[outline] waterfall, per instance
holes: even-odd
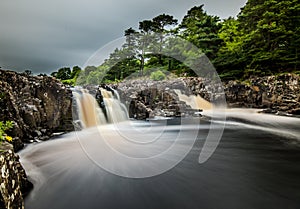
[[[198,95],[197,96],[193,95],[188,96],[181,93],[181,91],[176,89],[175,92],[178,96],[180,101],[182,101],[189,105],[194,109],[211,110],[213,107],[213,105],[209,102],[204,99]]]
[[[74,98],[73,103],[74,101],[73,110],[73,116],[75,124],[79,125],[83,128],[87,128],[92,127],[103,124],[112,123],[116,123],[128,120],[128,112],[124,104],[121,103],[119,95],[117,91],[110,89],[109,90],[102,88],[97,89],[99,94],[100,94],[101,102],[97,101],[95,97],[86,90],[80,88],[76,88],[73,92]]]
[[[128,120],[128,113],[126,108],[125,105],[120,102],[118,92],[114,90],[112,91],[108,91],[104,89],[100,89],[103,96],[104,103],[107,114],[107,119],[108,123],[115,123],[123,121]]]

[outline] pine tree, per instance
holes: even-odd
[[[289,71],[293,68],[296,68],[299,63],[298,56],[299,34],[300,4],[298,0],[249,0],[246,5],[242,10],[238,17],[239,25],[239,29],[244,34],[243,39],[243,47],[246,51],[245,55],[247,62],[247,68],[252,70],[256,73],[266,74]]]
[[[209,59],[213,62],[217,55],[217,52],[221,46],[222,40],[218,35],[218,31],[220,30],[221,26],[219,17],[215,16],[208,15],[203,9],[204,4],[200,6],[196,6],[189,10],[183,19],[181,25],[180,23],[181,36],[192,43],[203,51]]]

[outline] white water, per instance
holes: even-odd
[[[104,98],[105,107],[107,112],[108,118],[108,123],[116,123],[128,120],[128,112],[125,106],[125,105],[120,102],[120,98],[118,92],[114,90],[114,96],[111,91],[108,91],[104,89],[101,89],[101,92]]]
[[[79,89],[81,90],[74,91],[73,94],[75,98],[76,104],[76,113],[78,114],[78,118],[83,128],[87,128],[105,124],[110,123],[116,123],[128,120],[128,113],[126,107],[119,100],[119,96],[117,91],[114,91],[114,96],[111,92],[101,88],[101,94],[102,94],[106,112],[107,116],[105,114],[94,97],[85,90]]]
[[[192,95],[189,96],[182,94],[180,90],[175,90],[175,93],[178,95],[179,99],[180,100],[184,102],[188,105],[189,105],[194,109],[209,110],[213,108],[213,105],[209,102],[202,98],[201,96],[197,95],[198,96]]]

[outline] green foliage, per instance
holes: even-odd
[[[158,70],[153,72],[152,72],[150,76],[150,80],[151,79],[155,81],[160,81],[166,79],[166,76],[162,71]]]
[[[216,58],[216,55],[223,40],[217,35],[219,31],[222,26],[220,23],[220,18],[216,16],[208,15],[203,9],[204,4],[200,6],[196,6],[189,10],[186,15],[183,19],[180,25],[181,30],[182,28],[181,36],[192,43],[204,52],[208,58],[212,61]]]
[[[243,70],[246,66],[245,62],[245,58],[243,56],[243,50],[242,46],[243,42],[242,35],[241,31],[238,29],[239,23],[236,19],[230,17],[222,22],[222,26],[218,33],[219,37],[223,40],[222,44],[217,53],[217,57],[214,64],[221,78],[226,79],[224,78],[231,79],[235,79],[243,76]]]
[[[225,74],[229,72],[233,69],[238,69],[242,77],[246,78],[253,75],[261,76],[286,72],[298,71],[299,66],[298,49],[300,42],[299,32],[300,22],[299,14],[300,12],[300,3],[296,0],[248,0],[247,4],[242,9],[236,20],[231,18],[223,22],[223,25],[219,35],[224,41],[225,44],[221,47],[218,53],[217,68],[220,73]]]
[[[1,121],[0,122],[0,141],[6,141],[10,142],[12,141],[12,137],[8,136],[6,133],[6,131],[12,128],[13,126],[13,122],[11,121],[6,121],[5,123]]]
[[[66,85],[74,86],[76,81],[75,81],[74,77],[73,79],[62,80],[61,82]]]
[[[76,83],[76,81],[79,76],[81,72],[82,71],[80,67],[76,66],[74,66],[72,70],[68,67],[61,68],[57,71],[59,72],[52,72],[51,75],[52,76],[56,78],[61,80],[63,84],[74,86]]]
[[[299,19],[300,7],[299,0],[248,0],[247,4],[242,8],[237,18],[231,18],[221,21],[219,17],[208,14],[204,9],[203,5],[195,6],[189,10],[180,24],[172,15],[162,14],[157,16],[152,19],[139,22],[138,29],[128,28],[124,33],[126,40],[123,46],[114,50],[101,66],[87,66],[82,73],[80,68],[74,67],[72,71],[64,67],[52,75],[71,85],[78,84],[96,84],[120,81],[129,76],[143,76],[152,75],[151,69],[162,69],[180,76],[198,76],[188,66],[198,70],[204,75],[208,72],[200,61],[192,59],[204,54],[210,59],[222,79],[246,79],[254,75],[258,76],[289,72],[299,72],[300,18]],[[178,36],[195,45],[200,51],[196,51],[184,43],[176,43],[176,39],[172,39],[172,35]],[[172,58],[173,52],[175,56],[179,55],[181,61]],[[170,53],[170,57],[162,55]],[[152,73],[155,79],[156,73]]]
[[[68,67],[63,67],[65,68],[60,68],[57,73],[55,77],[62,80],[66,80],[71,78],[71,69]]]
[[[81,68],[77,66],[74,66],[70,75],[71,80],[72,79],[75,78],[76,79],[79,75],[81,71]]]

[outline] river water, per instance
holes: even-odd
[[[117,127],[111,124],[105,125],[100,128],[89,128],[79,132],[74,132],[53,140],[29,146],[20,153],[21,160],[31,180],[34,184],[34,188],[25,201],[25,208],[30,209],[167,209],[233,209],[237,208],[246,209],[271,209],[275,208],[290,209],[300,208],[300,118],[286,117],[256,113],[256,110],[228,110],[224,132],[217,148],[209,160],[202,164],[198,163],[199,154],[207,136],[209,129],[222,129],[222,122],[215,121],[211,124],[205,121],[195,125],[191,124],[181,125],[171,123],[167,124],[154,121],[146,121],[142,122],[134,121],[120,123]],[[128,178],[113,174],[97,163],[100,159],[110,165],[110,169],[126,174],[136,170],[140,165],[141,170],[150,168],[156,165],[123,164],[116,158],[105,154],[104,148],[99,144],[104,138],[112,143],[118,151],[134,157],[149,157],[162,151],[172,144],[179,132],[183,133],[179,149],[184,149],[196,132],[196,140],[190,152],[173,168],[159,175],[146,178]],[[146,140],[154,138],[159,134],[163,142],[160,146],[151,146],[143,152],[130,152],[126,142],[119,142],[120,130],[126,135]],[[168,155],[166,158],[171,160],[176,156]]]

